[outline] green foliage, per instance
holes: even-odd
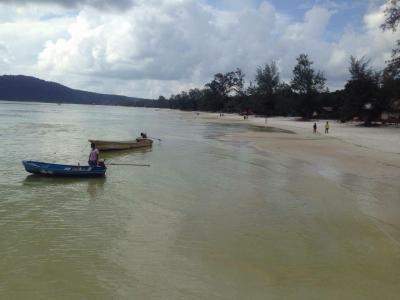
[[[256,73],[255,82],[256,80],[256,85],[249,88],[248,93],[252,95],[252,100],[255,101],[260,102],[260,106],[256,109],[266,115],[269,115],[273,113],[276,103],[276,96],[279,84],[280,84],[280,75],[276,64],[273,60],[270,64],[267,64],[263,67],[258,67]]]
[[[293,92],[290,85],[284,82],[282,82],[277,86],[275,99],[275,105],[273,114],[277,115],[286,116],[291,116],[298,115],[299,107],[299,99],[297,95]]]
[[[322,92],[325,90],[325,86],[326,80],[323,73],[319,71],[317,72],[312,68],[313,62],[309,60],[308,55],[302,53],[297,59],[297,64],[292,72],[294,76],[291,82],[291,84],[293,91],[301,95],[310,95]]]
[[[213,94],[219,97],[225,98],[231,95],[242,95],[244,86],[244,74],[239,67],[236,71],[223,74],[221,73],[214,75],[214,80],[213,80],[205,85],[208,89],[210,89]]]
[[[382,111],[383,107],[379,95],[379,87],[380,74],[374,71],[370,66],[370,62],[364,58],[358,59],[351,57],[349,70],[351,77],[345,87],[346,99],[341,114],[343,120],[348,120],[356,117],[357,118],[362,119],[367,123],[371,123],[373,119],[378,117]]]
[[[399,69],[394,69],[389,65],[383,72],[381,86],[381,96],[383,104],[384,110],[390,112],[400,113],[400,78]]]
[[[302,53],[297,59],[297,64],[294,68],[293,73],[293,78],[291,82],[291,86],[294,92],[298,94],[300,98],[301,104],[300,103],[301,110],[301,114],[303,118],[311,118],[317,109],[316,99],[316,95],[326,90],[325,86],[326,80],[322,72],[319,71],[317,72],[312,68],[313,62],[309,60],[308,55]]]
[[[385,30],[389,29],[390,30],[396,30],[398,25],[400,24],[400,0],[388,0],[386,6],[387,7],[385,11],[385,21],[382,25],[381,27]]]
[[[244,74],[240,69],[225,74],[221,73],[216,74],[211,82],[207,83],[203,89],[192,89],[187,92],[184,91],[177,95],[172,95],[168,100],[161,96],[155,101],[146,102],[145,106],[162,107],[185,110],[194,110],[237,113],[248,111],[263,115],[300,116],[307,118],[317,117],[328,118],[339,118],[344,121],[357,118],[369,123],[375,120],[379,120],[382,112],[398,112],[400,108],[400,71],[390,65],[382,72],[377,72],[370,66],[370,62],[364,58],[358,59],[354,57],[350,57],[349,78],[344,89],[330,93],[325,87],[326,80],[322,73],[312,68],[313,63],[306,54],[301,54],[297,59],[297,63],[293,71],[293,78],[290,84],[281,81],[277,65],[274,61],[256,69],[255,84],[251,83],[245,91]]]
[[[269,64],[267,64],[263,67],[258,67],[256,74],[255,80],[257,85],[255,91],[258,95],[271,96],[275,94],[278,87],[280,83],[280,75],[275,61],[273,61]]]
[[[386,6],[387,7],[385,11],[385,21],[382,25],[383,30],[390,30],[395,31],[397,30],[400,23],[400,0],[388,0]],[[400,70],[400,40],[398,40],[397,43],[396,48],[394,48],[392,54],[392,58],[389,62],[389,66],[393,69],[394,68]]]

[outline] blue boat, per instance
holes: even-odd
[[[32,161],[22,161],[23,164],[27,172],[40,175],[53,176],[60,176],[87,177],[104,176],[107,169],[105,165],[96,166],[94,167],[88,166],[64,165],[48,163]]]

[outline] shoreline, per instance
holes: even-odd
[[[361,127],[354,124],[343,124],[330,120],[330,134],[321,133],[321,129],[324,130],[325,120],[318,120],[318,134],[313,134],[312,129],[313,121],[298,121],[293,118],[274,117],[268,118],[265,124],[265,118],[251,116],[245,121],[242,116],[231,114],[226,114],[222,117],[215,113],[211,113],[181,112],[185,118],[224,125],[239,124],[249,126],[244,133],[233,133],[229,131],[219,139],[226,141],[251,143],[258,151],[271,152],[291,158],[299,159],[320,167],[331,168],[337,172],[372,178],[379,180],[390,177],[394,179],[400,177],[400,128],[386,127]],[[255,130],[254,128],[266,128],[266,130]]]
[[[195,119],[199,121],[222,124],[245,124],[250,125],[246,131],[238,133],[227,130],[226,134],[218,139],[222,141],[249,144],[262,154],[279,161],[287,167],[298,166],[309,174],[313,174],[315,185],[309,185],[310,191],[318,191],[321,184],[338,186],[347,194],[352,195],[348,200],[386,237],[399,248],[400,244],[400,220],[398,216],[400,208],[398,184],[400,177],[400,154],[390,152],[398,146],[397,150],[400,152],[400,128],[384,128],[376,131],[377,128],[357,127],[353,125],[331,123],[332,134],[312,134],[312,122],[295,121],[289,118],[274,118],[268,119],[267,125],[273,128],[277,128],[294,132],[267,131],[253,130],[251,126],[265,127],[265,118],[251,117],[248,121],[239,116],[230,115],[220,118],[214,114],[203,113],[196,117],[187,113],[184,117]],[[330,199],[331,203],[338,203],[347,197],[342,198]],[[329,199],[329,191],[326,196],[322,192],[320,200]],[[324,124],[322,120],[318,124]]]

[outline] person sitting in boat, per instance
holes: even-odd
[[[99,151],[94,143],[91,143],[91,152],[90,152],[88,164],[93,167],[98,165],[99,155]]]
[[[136,141],[139,142],[144,139],[147,139],[147,134],[142,132],[140,133],[140,137],[137,138]]]

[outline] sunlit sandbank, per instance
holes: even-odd
[[[230,133],[228,130],[222,139],[227,140],[246,141],[254,143],[258,149],[269,151],[279,151],[280,153],[302,158],[316,163],[322,160],[334,162],[340,166],[344,171],[358,173],[366,175],[365,171],[379,176],[386,175],[400,176],[400,127],[392,126],[364,127],[359,123],[342,123],[332,120],[301,121],[296,118],[275,117],[269,118],[251,116],[245,120],[242,116],[235,114],[225,114],[221,116],[215,113],[192,113],[182,112],[185,117],[216,123],[241,125],[248,130],[243,133]],[[326,121],[331,125],[328,135],[323,132]],[[317,133],[314,134],[312,128],[315,121],[318,125]],[[294,132],[296,135],[287,135]]]
[[[221,118],[220,114],[210,113],[193,114],[184,112],[185,118],[192,118],[196,120],[228,125],[235,124],[246,129],[241,132],[226,130],[225,134],[219,137],[221,140],[249,144],[263,153],[288,159],[294,159],[307,163],[314,172],[316,176],[354,190],[353,200],[357,202],[364,213],[378,222],[380,227],[396,244],[400,246],[400,222],[398,216],[400,212],[400,193],[389,189],[388,186],[396,186],[400,177],[400,127],[392,126],[370,127],[363,127],[358,123],[351,123],[343,124],[329,119],[330,127],[329,135],[324,133],[324,127],[326,120],[315,121],[318,127],[317,133],[314,135],[312,128],[314,121],[299,121],[295,118],[276,117],[272,118],[250,117],[246,120],[241,116],[233,114],[224,114]],[[339,200],[328,193],[326,197],[333,201]],[[350,186],[354,183],[362,185],[356,188]],[[315,185],[312,189],[318,189]]]

